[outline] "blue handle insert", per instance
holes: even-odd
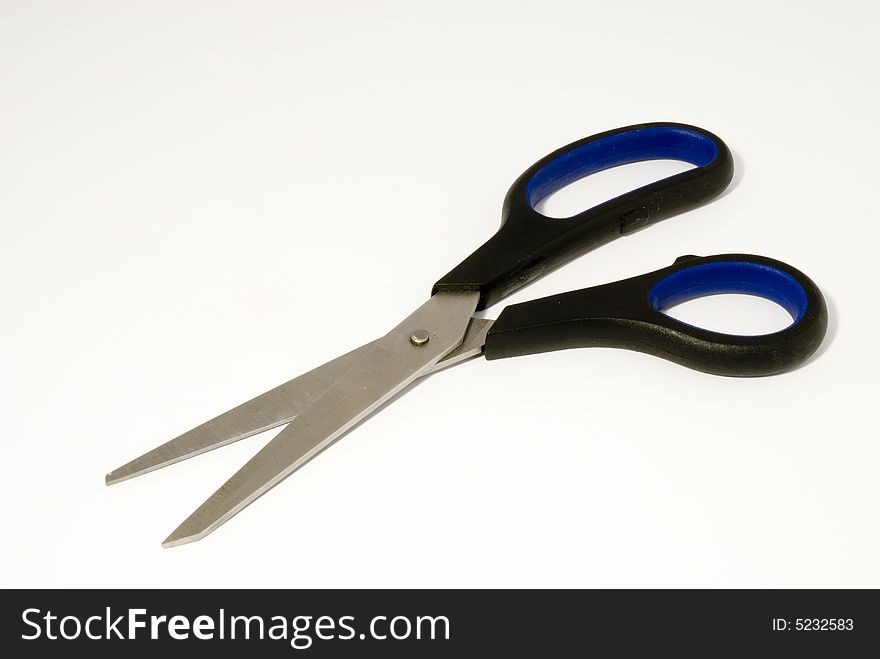
[[[653,285],[648,294],[650,304],[655,310],[660,311],[696,298],[710,295],[736,293],[755,295],[777,303],[791,315],[795,324],[802,319],[807,309],[807,295],[800,283],[791,274],[766,264],[744,261],[720,261],[687,267],[668,275]]]
[[[710,164],[718,154],[718,146],[710,137],[702,133],[679,126],[653,126],[615,134],[589,142],[564,153],[547,163],[532,176],[525,189],[529,205],[533,208],[545,198],[569,184],[586,176],[614,167],[637,162],[662,159],[680,160],[701,167]]]

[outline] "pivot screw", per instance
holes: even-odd
[[[428,331],[424,329],[418,329],[411,334],[410,339],[411,343],[416,346],[421,346],[427,343],[430,337]]]

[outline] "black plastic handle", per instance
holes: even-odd
[[[501,227],[494,236],[434,285],[433,293],[479,291],[481,295],[478,310],[487,307],[529,282],[572,259],[613,239],[699,205],[715,197],[727,187],[733,175],[733,161],[727,146],[715,135],[697,127],[674,123],[648,123],[612,130],[577,141],[550,154],[530,167],[513,183],[504,201]],[[567,219],[553,219],[542,215],[533,209],[541,200],[575,180],[615,166],[657,159],[673,159],[695,164],[696,168],[661,180],[624,194]]]
[[[764,376],[791,370],[809,358],[821,344],[827,328],[827,310],[821,291],[806,275],[785,263],[755,255],[730,254],[706,257],[684,256],[667,268],[625,280],[509,306],[500,315],[487,334],[484,352],[487,360],[578,347],[615,347],[649,353],[707,373],[731,376]],[[744,336],[719,333],[690,325],[662,313],[665,309],[694,298],[723,293],[746,293],[770,299],[784,307],[795,321],[784,330],[764,335]]]

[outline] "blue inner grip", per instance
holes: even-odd
[[[795,323],[801,320],[807,310],[807,297],[803,288],[793,276],[769,265],[745,261],[722,261],[696,265],[671,273],[655,284],[649,292],[649,302],[654,309],[661,311],[692,299],[710,295],[736,293],[755,295],[772,301],[783,307],[792,317]]]
[[[612,135],[580,146],[559,156],[539,169],[527,183],[526,193],[529,204],[533,208],[545,198],[569,184],[586,176],[614,167],[641,161],[667,159],[684,161],[699,167],[709,164],[718,154],[717,146],[711,138],[699,132],[676,126],[654,126]]]

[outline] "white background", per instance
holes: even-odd
[[[880,442],[876,428],[878,318],[878,10],[872,2],[542,2],[164,2],[0,3],[0,374],[3,456],[0,586],[555,586],[880,587]],[[475,360],[421,383],[202,542],[164,551],[160,541],[269,438],[263,436],[107,489],[103,474],[195,424],[385,332],[426,299],[432,283],[495,231],[506,187],[531,163],[562,144],[610,128],[657,119],[697,123],[728,141],[738,168],[731,190],[714,203],[601,248],[509,298],[515,302],[626,277],[667,265],[680,255],[751,251],[788,261],[814,278],[827,295],[832,323],[825,343],[813,361],[793,373],[763,380],[707,376],[646,355],[601,349],[561,352],[493,362]],[[692,305],[689,317],[719,329],[770,329],[781,317],[770,303],[739,298]],[[676,170],[666,162],[599,176],[548,201],[551,212],[572,209]]]

